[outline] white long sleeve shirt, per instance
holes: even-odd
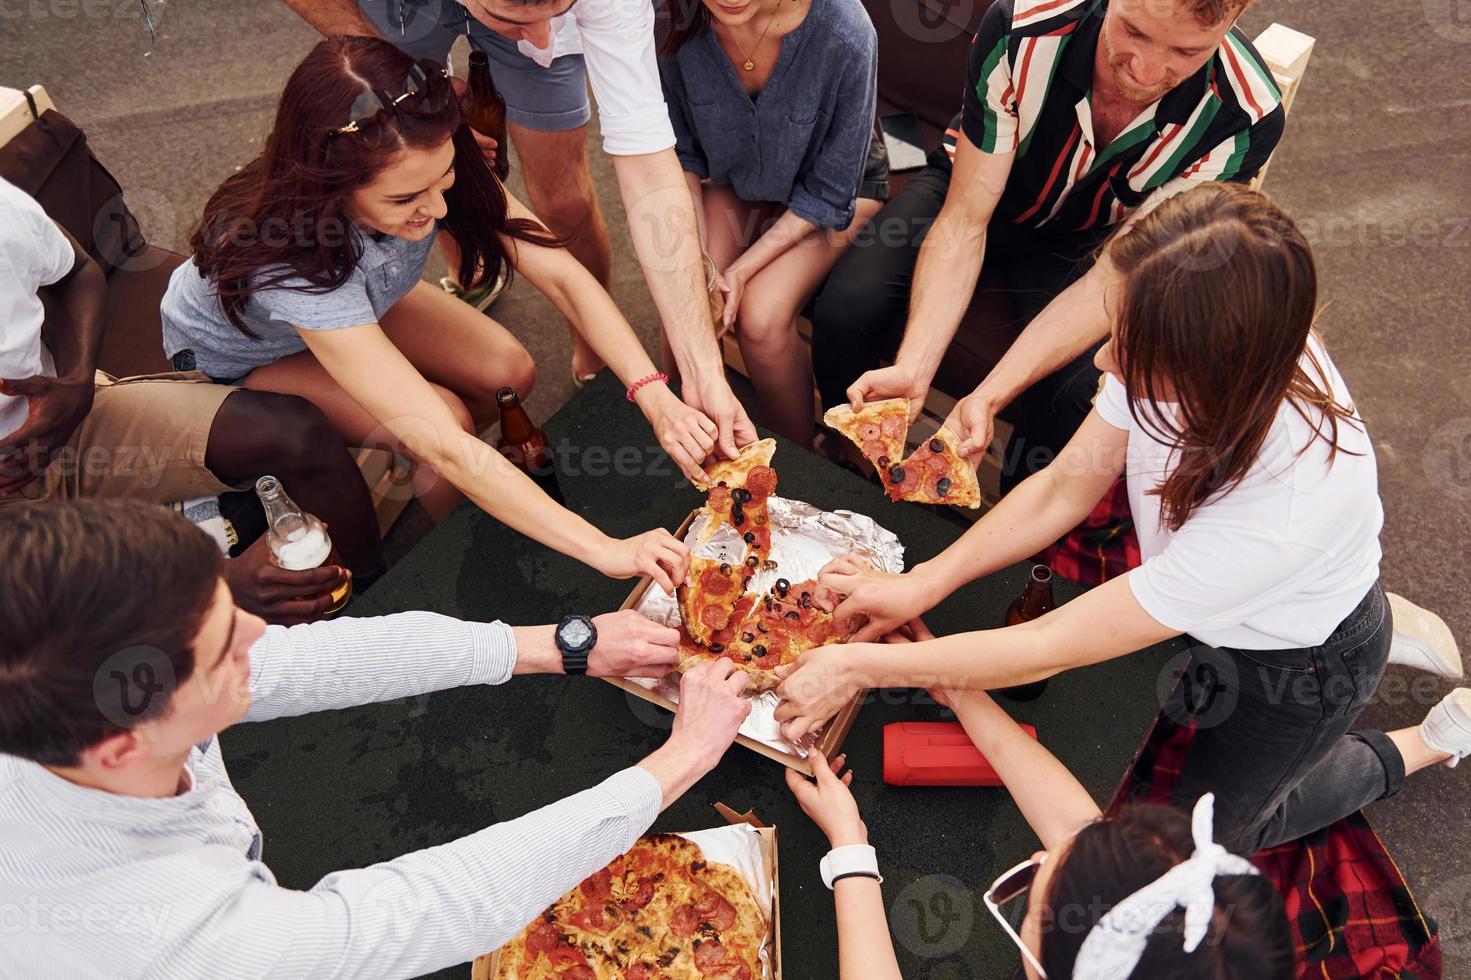
[[[624,770],[586,791],[458,840],[365,868],[331,873],[306,892],[281,888],[262,859],[262,835],[247,806],[231,784],[216,738],[194,748],[186,764],[188,790],[167,799],[127,797],[78,786],[31,762],[0,754],[0,978],[76,977],[97,978],[385,978],[414,976],[466,961],[505,943],[550,903],[633,845],[661,810],[662,789],[652,775],[638,767]],[[252,706],[245,721],[257,721],[404,697],[471,684],[500,684],[510,678],[516,659],[513,633],[505,624],[468,624],[432,613],[411,613],[268,630],[251,651]]]

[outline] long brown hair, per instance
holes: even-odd
[[[189,241],[197,267],[216,285],[227,318],[249,336],[241,313],[253,293],[296,277],[310,283],[313,291],[330,292],[345,283],[362,256],[345,203],[352,191],[370,182],[405,149],[433,149],[452,139],[456,180],[446,195],[447,213],[440,225],[454,237],[461,250],[459,281],[472,288],[494,280],[504,266],[510,271],[502,236],[543,245],[561,244],[543,226],[526,219],[509,220],[505,192],[477,147],[447,80],[435,70],[423,94],[406,99],[396,111],[381,113],[355,133],[333,133],[348,124],[355,100],[371,90],[396,98],[403,92],[415,60],[386,41],[364,37],[338,37],[321,40],[294,70],[281,95],[274,124],[261,156],[219,185]]]
[[[1338,422],[1358,423],[1353,408],[1335,402],[1326,368],[1309,343],[1317,310],[1317,275],[1310,247],[1295,223],[1264,195],[1236,184],[1210,183],[1172,197],[1108,244],[1105,251],[1123,282],[1112,347],[1130,396],[1130,409],[1138,423],[1175,448],[1178,463],[1163,483],[1150,492],[1161,496],[1161,520],[1171,530],[1178,530],[1197,506],[1237,485],[1252,467],[1285,399],[1330,444],[1329,465],[1338,451]],[[1158,406],[1176,401],[1176,413]]]
[[[1113,906],[1157,879],[1195,852],[1189,815],[1176,808],[1137,802],[1124,807],[1115,818],[1098,821],[1081,829],[1063,854],[1045,896],[1040,959],[1048,977],[1069,977],[1074,974],[1077,956],[1090,930]],[[1142,957],[1129,976],[1143,980],[1287,980],[1295,975],[1293,942],[1281,898],[1269,880],[1263,876],[1227,875],[1214,879],[1215,906],[1206,938],[1192,953],[1184,953],[1184,911],[1177,908],[1164,918],[1149,937]]]

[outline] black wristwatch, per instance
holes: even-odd
[[[587,674],[590,655],[597,641],[597,630],[591,619],[583,615],[574,614],[566,617],[559,623],[555,631],[555,642],[561,653],[565,673],[569,675],[583,675]]]

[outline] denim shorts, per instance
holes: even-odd
[[[458,37],[467,36],[473,49],[486,53],[497,89],[507,103],[507,121],[534,130],[548,132],[571,130],[586,124],[592,115],[582,54],[563,55],[545,69],[519,51],[515,44],[476,21],[457,0],[358,0],[359,9],[392,43],[418,60],[428,58],[447,66],[451,48]]]

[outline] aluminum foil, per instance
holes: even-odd
[[[794,583],[813,577],[833,558],[854,552],[870,561],[878,569],[897,574],[904,570],[904,550],[896,535],[867,516],[844,510],[823,511],[805,502],[773,496],[767,499],[772,537],[771,564],[756,571],[747,589],[764,594],[780,577]],[[785,753],[806,757],[806,745],[796,745],[783,738],[773,714],[780,700],[773,690],[753,697],[751,712],[739,733]],[[642,614],[665,625],[676,626],[680,621],[676,599],[654,582],[635,608]],[[737,563],[745,551],[738,531],[726,524],[709,541],[694,552],[698,556]],[[676,671],[659,680],[629,679],[678,703],[679,675]],[[687,543],[697,540],[705,525],[706,517],[700,514],[692,524],[685,538]]]

